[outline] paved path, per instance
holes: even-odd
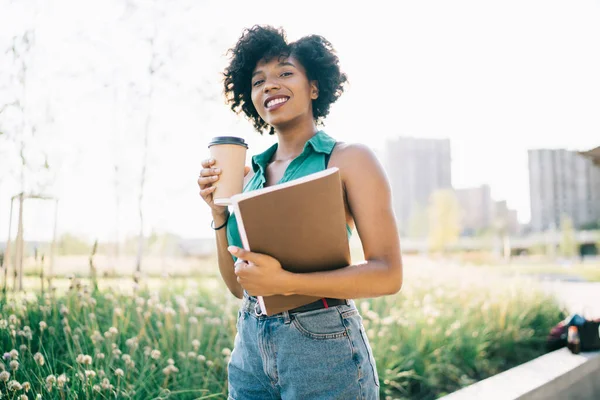
[[[594,317],[600,317],[600,282],[580,282],[558,281],[544,281],[540,283],[545,290],[557,296],[560,302],[566,307],[569,312],[579,313],[589,318]]]

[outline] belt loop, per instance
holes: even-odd
[[[282,314],[284,318],[284,323],[287,325],[291,323],[291,318],[289,312],[290,311],[284,311]]]
[[[259,317],[262,315],[262,309],[261,311],[259,302],[256,302],[255,304],[254,311],[256,316]]]

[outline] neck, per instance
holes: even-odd
[[[301,153],[307,141],[313,137],[318,131],[318,130],[313,120],[311,120],[300,124],[296,123],[288,127],[280,127],[276,129],[276,133],[278,140],[278,147],[274,158],[280,160],[286,160],[294,158]]]

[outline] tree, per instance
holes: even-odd
[[[429,215],[429,246],[431,250],[435,252],[446,251],[449,245],[455,243],[458,239],[461,231],[460,216],[460,205],[453,190],[438,190],[432,194],[430,198]]]
[[[570,258],[575,257],[578,252],[578,246],[576,238],[576,234],[573,225],[572,219],[564,214],[561,218],[561,223],[560,227],[561,231],[561,236],[559,246],[560,253],[563,257]]]
[[[408,237],[413,238],[427,238],[428,232],[428,216],[427,209],[420,204],[416,203],[412,208],[408,224]]]

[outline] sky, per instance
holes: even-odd
[[[227,64],[226,50],[234,45],[244,29],[258,23],[284,27],[291,41],[310,34],[321,34],[333,44],[351,84],[331,110],[323,129],[340,141],[365,143],[383,157],[386,141],[401,136],[451,139],[452,179],[455,189],[490,184],[494,200],[505,200],[518,211],[521,222],[529,222],[528,148],[564,148],[582,151],[600,145],[600,1],[379,1],[360,2],[307,0],[301,3],[190,1],[15,1],[0,0],[0,105],[19,97],[27,107],[24,114],[12,107],[0,115],[0,127],[15,138],[23,130],[32,166],[43,162],[46,152],[51,170],[27,173],[28,188],[44,182],[44,192],[59,198],[58,232],[72,232],[89,239],[113,240],[119,225],[120,239],[139,230],[137,201],[145,125],[149,126],[149,163],[143,207],[146,218],[146,231],[173,232],[185,237],[211,237],[209,208],[200,200],[196,180],[211,137],[224,134],[242,136],[250,143],[249,156],[262,151],[275,141],[254,131],[249,122],[229,110],[223,99],[220,73]],[[0,242],[7,238],[10,197],[19,192],[18,150],[7,140],[0,142]],[[25,210],[25,238],[43,240],[52,237],[53,204],[32,201]],[[29,54],[25,89],[14,80],[15,65],[6,50],[25,29],[34,29],[36,38]],[[151,83],[149,64],[158,69]]]

